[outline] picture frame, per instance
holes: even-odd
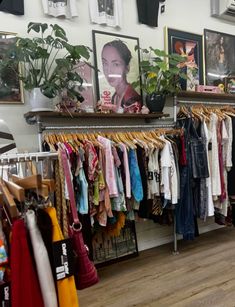
[[[224,83],[225,87],[225,92],[229,94],[233,94],[234,96],[235,92],[235,75],[232,76],[226,77],[225,78],[225,85]]]
[[[168,54],[176,53],[186,57],[188,59],[182,63],[182,71],[186,74],[188,78],[180,80],[181,89],[185,91],[195,91],[197,85],[204,85],[204,68],[203,45],[203,36],[199,34],[192,33],[165,27],[165,49]]]
[[[235,56],[234,52],[235,46],[235,36],[229,34],[207,29],[204,29],[205,60],[206,82],[207,85],[219,86],[217,85],[222,84],[225,86],[225,78],[231,75],[235,75]]]
[[[81,61],[76,67],[76,72],[82,77],[83,81],[82,86],[79,86],[79,88],[80,92],[84,99],[84,100],[80,105],[80,110],[81,110],[87,113],[93,113],[95,108],[94,93],[93,89],[94,87],[92,75],[92,70],[91,65],[92,64]]]
[[[0,31],[0,104],[24,104],[23,88],[22,83],[18,77],[17,70],[21,69],[19,65],[15,67],[15,71],[4,65],[4,59],[8,59],[13,56],[15,56],[11,54],[11,46],[15,44],[17,39],[17,34],[15,33]]]
[[[137,81],[140,74],[140,69],[139,38],[117,34],[93,30],[92,33],[94,57],[95,69],[96,90],[98,105],[98,107],[101,106],[101,111],[121,113],[139,113],[142,106],[142,93],[139,87],[133,88],[131,84]]]

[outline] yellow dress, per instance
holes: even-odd
[[[58,296],[59,304],[60,307],[79,307],[77,291],[76,289],[74,277],[72,275],[71,277],[60,280],[57,281]],[[54,242],[65,239],[64,238],[58,222],[55,208],[51,207],[49,207],[45,209],[46,211],[49,215],[51,219],[53,227],[52,236],[52,238],[53,242]]]

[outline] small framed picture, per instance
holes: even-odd
[[[225,92],[229,94],[235,94],[235,75],[227,77],[225,77]]]
[[[142,106],[142,97],[141,92],[138,88],[133,88],[131,84],[138,79],[140,73],[139,64],[139,47],[139,39],[135,37],[126,36],[92,30],[93,42],[93,47],[95,60],[96,74],[96,78],[97,100],[104,110],[106,109],[112,112],[123,113],[139,113]]]
[[[235,36],[228,34],[210,30],[204,28],[205,52],[205,56],[206,78],[206,85],[212,85],[216,86],[220,84],[225,84],[225,78],[231,75],[235,75],[235,55],[234,51],[235,47]]]
[[[84,99],[80,106],[80,109],[85,112],[90,113],[94,112],[95,107],[94,100],[93,86],[92,73],[92,68],[86,63],[81,61],[77,66],[76,69],[77,73],[82,77],[83,81],[80,92]]]
[[[21,81],[19,80],[17,72],[20,67],[16,66],[15,69],[10,68],[6,65],[5,60],[15,56],[11,51],[11,47],[16,43],[17,38],[15,33],[4,32],[0,32],[0,103],[8,104],[17,103],[23,103],[23,90]]]
[[[181,89],[185,91],[195,91],[196,86],[204,84],[203,57],[203,40],[202,35],[186,32],[169,28],[165,28],[165,40],[166,52],[170,53],[176,53],[185,57],[186,57],[186,61],[180,64],[182,71],[187,75],[187,79],[181,79],[180,81]]]

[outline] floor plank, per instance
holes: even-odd
[[[180,241],[179,246],[180,254],[175,256],[171,253],[172,243],[139,253],[139,257],[131,259],[103,268],[99,270],[100,281],[97,285],[79,292],[80,307],[128,307],[132,306],[157,307],[171,306],[176,307],[198,307],[202,306],[209,307],[235,307],[235,228],[222,228],[202,235],[194,241],[190,242]]]

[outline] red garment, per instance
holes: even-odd
[[[186,166],[187,164],[186,150],[185,145],[185,139],[183,133],[180,137],[180,140],[181,148],[179,162],[181,166]]]
[[[17,220],[13,223],[12,230],[11,257],[10,259],[11,261],[11,291],[12,307],[44,307],[42,296],[35,267],[34,268],[32,257],[30,253],[29,246],[27,240],[27,235],[25,226],[23,220]]]

